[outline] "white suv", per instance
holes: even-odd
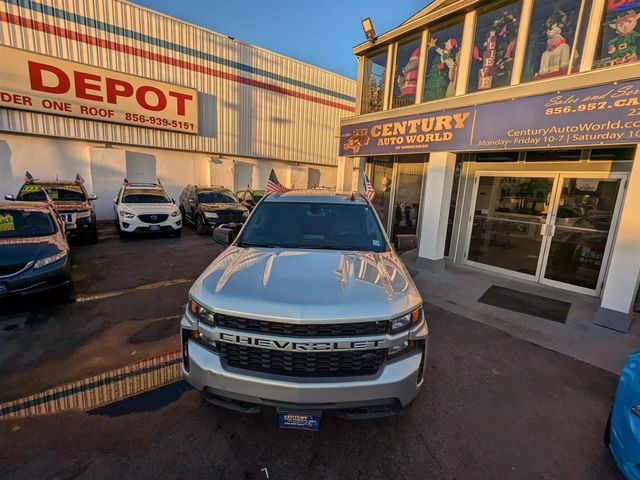
[[[159,184],[149,183],[130,183],[123,186],[114,200],[114,211],[119,233],[123,237],[129,234],[148,233],[169,233],[180,237],[182,229],[182,216],[174,201]]]

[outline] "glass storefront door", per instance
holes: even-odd
[[[621,201],[622,176],[541,174],[522,176],[480,175],[476,180],[475,202],[465,263],[588,294],[598,294],[603,273]]]
[[[370,181],[375,189],[375,196],[372,203],[384,226],[388,226],[389,208],[392,191],[393,168],[394,166],[392,157],[377,157],[371,160]]]
[[[477,193],[467,257],[469,263],[480,264],[493,269],[508,270],[517,276],[530,277],[538,275],[544,232],[555,180],[552,176],[536,177],[515,177],[481,176],[478,180]]]
[[[561,176],[556,211],[551,223],[548,233],[549,240],[546,255],[543,283],[552,284],[570,284],[572,290],[589,292],[598,290],[604,262],[607,256],[613,223],[617,220],[618,204],[621,197],[622,178],[610,178]]]
[[[396,185],[394,199],[394,208],[391,238],[394,242],[397,234],[416,234],[424,174],[424,155],[406,155],[401,162],[396,163]]]

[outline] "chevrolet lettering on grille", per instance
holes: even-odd
[[[388,347],[386,339],[376,340],[342,341],[298,342],[285,339],[276,340],[218,331],[213,334],[213,340],[228,343],[282,351],[296,351],[300,352],[315,351],[342,351],[365,350],[384,348]]]

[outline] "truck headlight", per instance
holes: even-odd
[[[91,210],[87,210],[85,211],[81,211],[76,213],[76,218],[78,219],[91,217],[91,213],[92,214]]]
[[[200,320],[208,324],[213,326],[215,323],[215,317],[214,313],[190,299],[189,306],[189,310]]]
[[[39,269],[47,266],[66,257],[67,255],[67,251],[63,251],[54,255],[40,259],[36,261],[33,267],[35,269]]]
[[[209,219],[218,219],[219,217],[217,213],[213,212],[205,212],[205,217]]]
[[[402,343],[389,348],[387,352],[387,359],[390,360],[396,358],[414,350],[416,347],[418,342],[414,340],[405,339]]]
[[[132,219],[135,218],[135,215],[124,210],[119,210],[119,215],[124,218],[128,219]]]
[[[421,307],[413,311],[395,319],[391,320],[390,330],[390,334],[395,334],[407,330],[412,327],[420,323],[423,317],[422,309]]]

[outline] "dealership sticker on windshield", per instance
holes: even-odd
[[[12,215],[10,214],[0,214],[0,231],[14,231],[15,229],[14,220]]]

